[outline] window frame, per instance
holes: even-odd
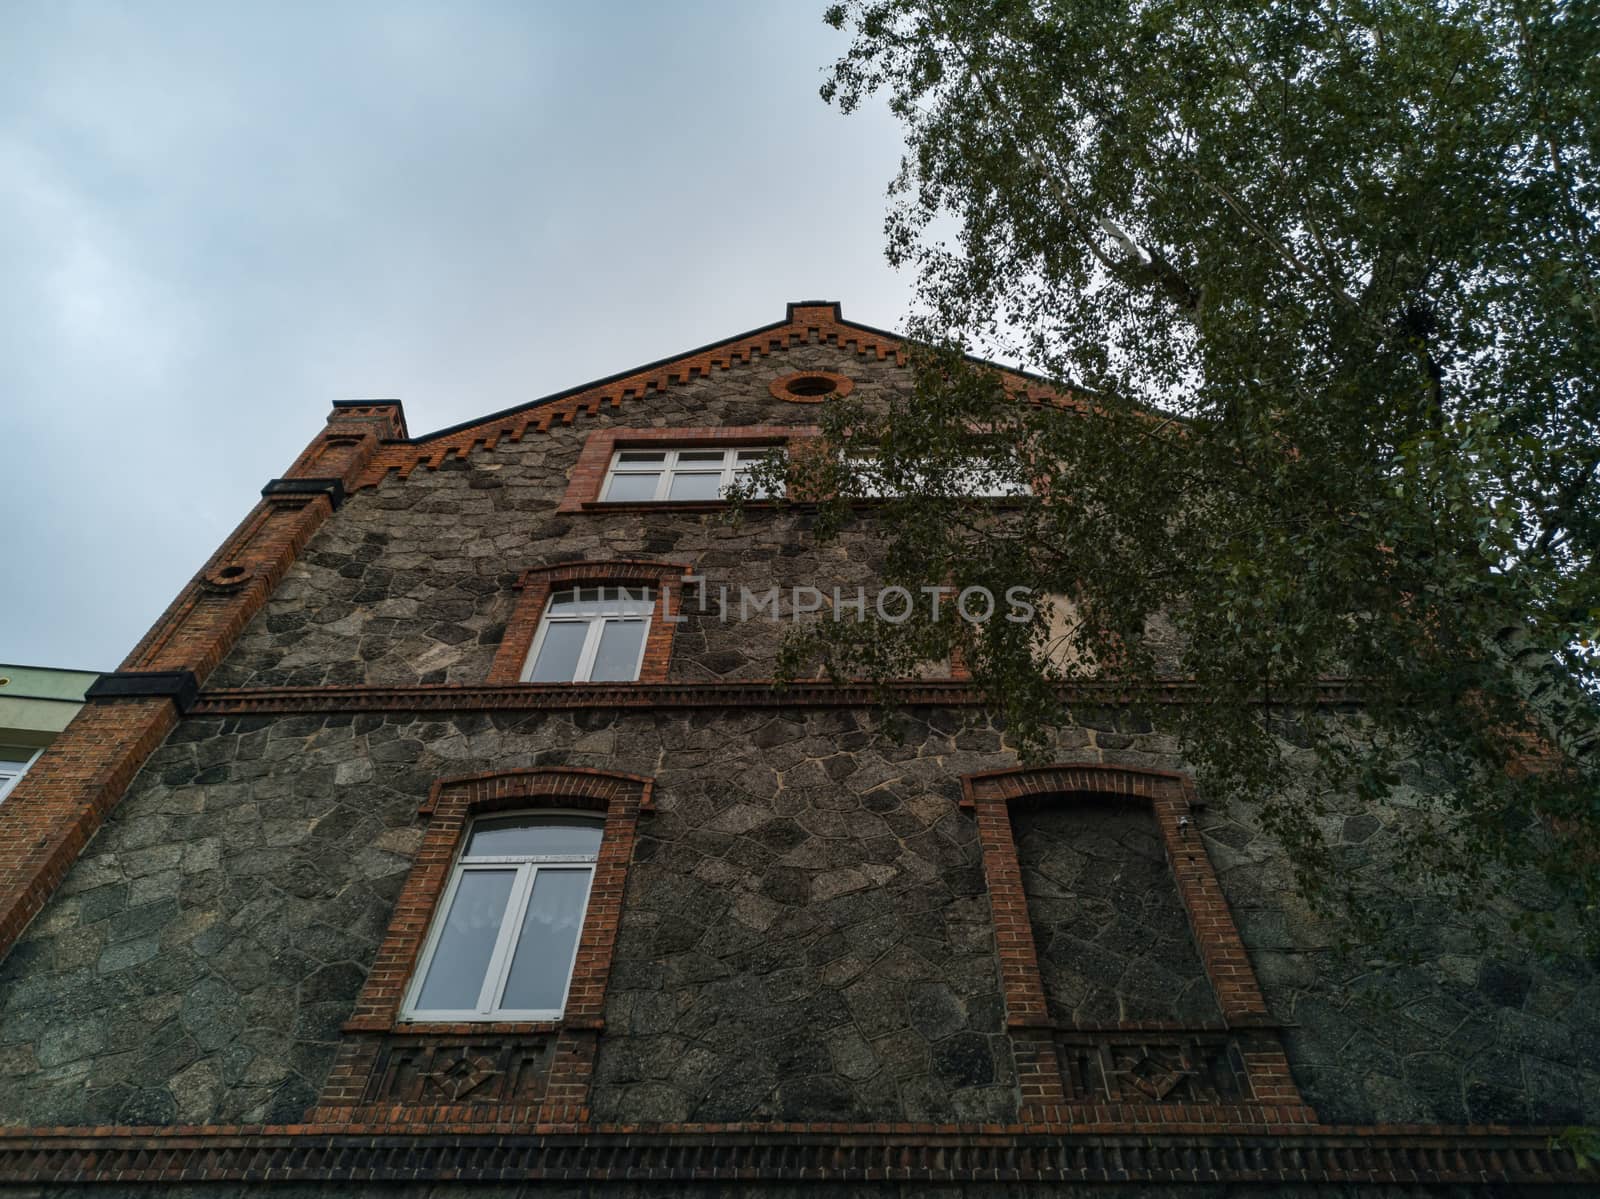
[[[605,829],[605,816],[591,810],[541,808],[528,810],[486,813],[474,818],[465,830],[446,885],[435,908],[401,1004],[399,1019],[407,1023],[523,1023],[559,1021],[566,1011],[589,912]],[[582,914],[562,981],[561,1006],[551,1009],[504,1008],[498,1005],[506,988],[534,887],[542,868],[586,873]],[[515,874],[480,988],[478,1005],[471,1009],[436,1009],[417,1006],[463,878],[469,873],[502,870],[514,866]],[[483,822],[521,816],[534,826],[557,819],[579,818],[599,834],[593,854],[469,855],[472,835]]]
[[[608,624],[635,623],[644,625],[631,679],[601,681],[617,683],[639,681],[660,599],[660,590],[655,584],[627,585],[575,583],[549,592],[539,619],[539,623],[521,670],[518,682],[535,683],[532,675],[553,624],[588,624],[585,640],[571,679],[538,680],[539,685],[555,685],[563,683],[589,683],[605,628]],[[608,592],[630,592],[640,589],[648,594],[648,600],[633,601],[637,608],[620,613],[596,612],[553,613],[553,609],[565,594],[578,596],[576,603],[582,604],[581,592],[591,589],[599,590],[601,605],[606,601]]]
[[[879,461],[878,454],[848,454],[847,463],[862,492],[861,498],[871,500],[887,500],[904,498],[912,493],[892,489],[879,477],[875,477],[874,465]],[[978,490],[966,491],[946,498],[1011,501],[1026,499],[1036,494],[1033,484],[1029,481],[1013,486],[1009,481],[1005,481],[1006,490]],[[987,479],[992,483],[997,479],[999,472],[985,464],[982,458],[975,457],[964,460],[958,469],[975,477],[980,481]]]
[[[0,760],[9,763],[15,762],[20,763],[20,768],[14,771],[0,768],[0,803],[4,801],[17,784],[24,778],[43,752],[43,748],[32,748],[32,752],[24,759],[5,758]],[[19,749],[28,750],[29,746],[0,745],[0,749],[7,750]]]
[[[614,448],[599,490],[597,504],[645,503],[724,503],[726,490],[736,483],[741,472],[740,461],[758,462],[774,451],[785,452],[785,446],[772,444],[686,444],[675,446],[618,446]],[[720,478],[718,495],[714,497],[673,497],[670,493],[674,481],[677,477],[718,474]],[[611,498],[610,493],[617,476],[634,477],[656,475],[655,494],[647,498]],[[710,462],[683,462],[684,454],[705,455],[718,454],[721,463],[713,468]],[[626,455],[661,455],[661,462],[624,462]],[[770,495],[763,494],[752,497],[756,499],[771,499]]]

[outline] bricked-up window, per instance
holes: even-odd
[[[430,933],[404,1014],[413,1020],[554,1020],[562,1015],[601,842],[603,820],[587,815],[543,812],[478,819],[473,825]]]
[[[622,448],[615,452],[601,494],[601,502],[644,502],[711,501],[722,499],[730,487],[748,477],[749,470],[773,452],[770,446],[753,447]],[[765,498],[765,492],[758,492],[756,498]]]
[[[657,594],[650,587],[571,587],[551,594],[521,677],[524,682],[598,682],[638,680]]]
[[[1162,1021],[1196,1027],[1213,1027],[1222,1019],[1196,948],[1155,817],[1147,804],[1130,804],[1110,795],[1043,797],[1010,807],[1013,835],[1049,1016],[1064,1025],[1113,1027],[1128,1021]]]

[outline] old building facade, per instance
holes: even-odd
[[[1600,979],[1592,964],[1484,947],[1419,895],[1404,899],[1435,930],[1421,962],[1368,963],[1294,897],[1283,855],[1243,814],[1202,803],[1171,734],[1111,706],[1075,705],[1049,767],[1024,769],[957,669],[902,683],[903,735],[885,737],[873,695],[848,684],[769,685],[782,624],[722,618],[718,588],[874,588],[870,531],[816,545],[803,507],[761,507],[730,524],[716,495],[753,457],[811,434],[827,394],[884,395],[909,385],[900,343],[822,303],[793,303],[782,321],[675,358],[426,437],[409,438],[398,402],[340,402],[315,438],[0,807],[0,1180],[160,1184],[201,1195],[275,1180],[331,1189],[355,1179],[420,1195],[484,1182],[567,1191],[870,1194],[1033,1187],[1041,1194],[1468,1193],[1499,1186],[1583,1195],[1592,1176],[1552,1135],[1600,1117]],[[1351,806],[1333,818],[1350,860],[1375,880],[1386,876],[1386,831],[1404,812]]]

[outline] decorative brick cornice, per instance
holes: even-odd
[[[854,352],[858,357],[906,365],[905,341],[898,335],[843,319],[837,302],[809,302],[788,304],[786,319],[694,350],[411,441],[385,445],[365,469],[353,487],[374,487],[391,473],[403,479],[419,468],[436,469],[448,458],[464,458],[477,449],[492,449],[502,441],[518,442],[530,433],[545,433],[553,427],[571,425],[581,415],[594,416],[604,409],[617,409],[625,404],[798,345],[827,344]],[[989,363],[998,371],[1013,394],[1034,402],[1075,403],[1070,394],[1064,395],[1036,378]]]
[[[913,680],[876,685],[864,682],[802,681],[780,685],[769,679],[705,682],[464,685],[270,687],[202,690],[191,715],[292,714],[375,712],[523,711],[589,709],[647,709],[877,707],[886,696],[905,707],[981,707],[987,702],[979,688],[965,680]],[[1135,702],[1174,705],[1205,701],[1197,685],[1177,680],[1137,698],[1120,684],[1074,684],[1058,689],[1062,703],[1087,708],[1119,708]],[[1323,706],[1357,706],[1361,701],[1358,685],[1331,680],[1320,690],[1316,701]]]
[[[669,1127],[508,1125],[498,1129],[299,1126],[0,1130],[0,1182],[32,1184],[174,1182],[192,1183],[477,1181],[670,1185],[674,1183],[943,1183],[1181,1185],[1403,1185],[1419,1195],[1431,1187],[1490,1187],[1497,1194],[1539,1187],[1592,1185],[1596,1176],[1548,1140],[1556,1130],[1337,1128],[1275,1136],[976,1125],[686,1125]]]

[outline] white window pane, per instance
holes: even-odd
[[[740,469],[734,473],[734,483],[741,485],[750,485],[750,473],[748,469]],[[751,497],[758,499],[769,498],[772,493],[764,486],[755,486],[751,492]]]
[[[739,451],[737,457],[739,462],[754,462],[763,460],[769,451],[765,449],[757,449],[755,450],[743,450]]]
[[[546,624],[539,654],[527,681],[534,682],[574,682],[577,667],[589,626],[587,622],[575,621],[557,621]]]
[[[561,1009],[583,920],[590,872],[585,869],[563,869],[541,868],[537,874],[500,1005],[501,1009],[519,1011],[552,1011]]]
[[[493,952],[516,871],[508,870],[472,870],[463,872],[444,925],[435,946],[426,976],[415,1006],[423,1011],[464,1011],[477,1008],[486,970]]]
[[[641,615],[647,613],[653,602],[653,593],[646,589],[607,588],[605,598],[585,610],[601,614],[616,614]]]
[[[619,473],[612,476],[604,498],[607,501],[648,501],[654,499],[659,477],[658,473]]]
[[[619,465],[628,464],[661,464],[665,462],[666,455],[665,451],[624,450],[619,452],[616,459]]]
[[[467,857],[545,856],[550,855],[576,856],[597,854],[601,838],[601,825],[594,819],[578,816],[542,816],[534,818],[526,815],[479,820],[474,824],[466,852]]]
[[[637,678],[642,645],[648,629],[648,622],[641,620],[608,620],[601,634],[598,650],[589,677],[590,681],[632,681]]]
[[[725,457],[726,450],[681,450],[678,455],[678,463],[722,463]]]
[[[722,475],[720,471],[701,473],[675,473],[671,479],[668,498],[675,500],[714,500],[720,498],[722,487]]]

